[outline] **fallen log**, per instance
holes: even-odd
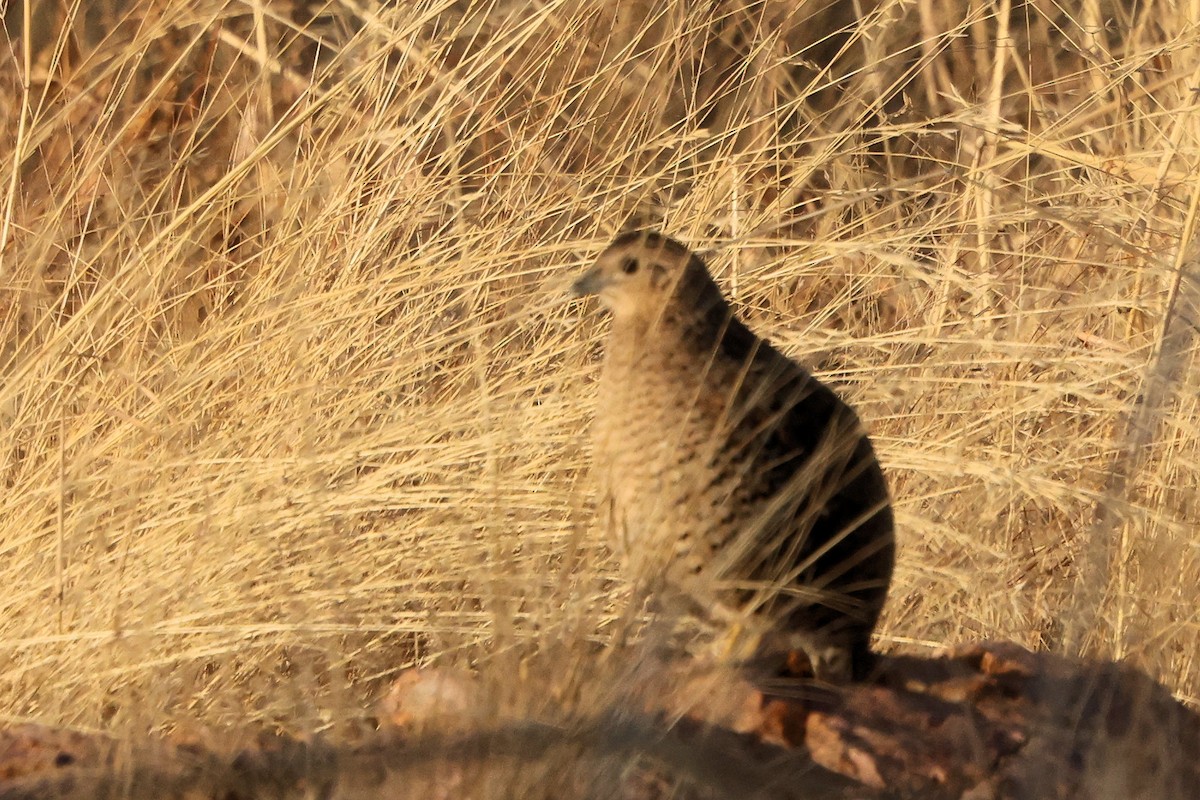
[[[1006,642],[968,646],[940,658],[886,657],[876,681],[839,688],[789,678],[767,681],[721,676],[718,691],[712,674],[685,663],[667,668],[663,691],[646,708],[617,710],[579,719],[553,722],[493,719],[484,726],[472,717],[483,688],[466,672],[415,670],[402,675],[380,706],[381,730],[355,744],[268,736],[253,746],[228,750],[158,741],[133,743],[27,725],[0,731],[0,800],[49,800],[53,798],[375,798],[415,795],[426,799],[492,796],[500,785],[490,767],[501,762],[512,781],[538,764],[555,778],[547,796],[612,796],[640,800],[662,797],[863,798],[904,797],[965,800],[1098,799],[1192,800],[1200,796],[1200,718],[1149,677],[1123,664],[1085,662],[1032,652]]]

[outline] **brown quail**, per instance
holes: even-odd
[[[707,619],[754,632],[751,655],[769,660],[795,649],[806,653],[817,678],[837,683],[866,677],[874,665],[868,642],[883,605],[894,565],[894,530],[887,486],[871,444],[855,413],[830,389],[738,321],[702,261],[679,242],[654,232],[638,231],[618,236],[571,289],[578,296],[595,294],[612,315],[598,397],[594,437],[595,466],[601,485],[601,507],[622,558],[640,582],[684,598]]]

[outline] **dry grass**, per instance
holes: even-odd
[[[43,8],[30,39],[20,38],[22,5],[10,3],[0,82],[0,582],[0,698],[5,718],[141,733],[180,727],[353,728],[398,669],[431,662],[545,676],[530,706],[575,702],[599,644],[624,629],[620,587],[590,521],[586,439],[602,318],[565,300],[563,287],[631,213],[700,246],[756,328],[842,386],[870,425],[895,489],[902,553],[879,645],[920,651],[981,637],[1136,661],[1190,700],[1200,695],[1197,307],[1196,207],[1200,199],[1200,34],[1196,13],[1166,3],[1089,4],[1075,17],[1051,3],[871,2],[659,3],[650,15],[604,2],[256,4],[144,0],[107,15],[103,3],[60,24]]]

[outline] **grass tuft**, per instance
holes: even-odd
[[[0,51],[0,267],[0,702],[5,718],[137,734],[192,726],[353,731],[399,669],[429,662],[544,677],[526,707],[577,702],[603,648],[631,626],[620,579],[591,523],[587,433],[603,321],[593,308],[567,302],[565,286],[629,216],[639,216],[708,251],[719,280],[756,329],[842,387],[868,423],[895,489],[901,556],[879,646],[918,651],[980,638],[1009,638],[1032,647],[1132,660],[1194,703],[1200,692],[1197,315],[1200,29],[1168,4],[1091,4],[1077,17],[1053,3],[916,2],[613,3],[229,3],[33,4],[9,3]]]

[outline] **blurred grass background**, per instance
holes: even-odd
[[[199,726],[305,731],[360,726],[391,677],[412,664],[467,665],[497,676],[544,675],[530,704],[569,701],[599,651],[625,628],[622,584],[591,523],[587,433],[604,317],[564,296],[570,280],[632,214],[706,250],[719,281],[755,328],[840,387],[866,420],[894,485],[901,556],[878,646],[926,654],[943,645],[996,637],[1054,651],[1132,660],[1194,704],[1199,696],[1200,606],[1196,210],[1200,192],[1200,4],[1089,1],[1072,10],[1043,0],[604,2],[165,2],[7,3],[0,48],[0,713],[4,718],[135,733]]]

